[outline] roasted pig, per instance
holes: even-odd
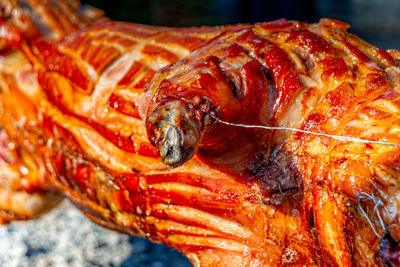
[[[400,51],[384,51],[347,32],[347,24],[329,18],[313,24],[282,20],[265,23],[178,29],[107,21],[98,11],[82,13],[78,3],[27,1],[5,2],[0,29],[1,56],[0,60],[1,112],[0,218],[5,222],[37,216],[54,206],[61,196],[66,196],[91,219],[103,226],[129,234],[142,236],[178,249],[197,266],[398,266],[400,262],[400,62]],[[53,16],[67,5],[75,18],[67,29],[62,16]],[[27,28],[15,14],[31,19]],[[46,9],[38,8],[42,2],[47,4]]]

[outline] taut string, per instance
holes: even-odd
[[[346,136],[335,135],[315,132],[311,131],[288,127],[275,126],[255,125],[251,125],[234,123],[225,121],[218,118],[218,117],[211,114],[202,108],[200,107],[196,107],[215,120],[215,123],[221,123],[227,125],[236,127],[249,128],[257,129],[272,130],[277,130],[286,131],[297,132],[330,138],[337,140],[361,143],[373,144],[391,146],[400,147],[400,144],[389,142],[377,141],[358,138]],[[192,103],[186,99],[182,97],[176,97],[188,103]]]

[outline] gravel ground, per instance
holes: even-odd
[[[188,267],[192,266],[186,258],[176,251],[162,245],[156,244],[141,238],[135,238],[105,229],[93,223],[72,206],[68,201],[64,201],[57,209],[39,219],[25,222],[16,222],[8,226],[0,226],[0,267],[54,266],[58,267],[69,266],[77,267],[86,266],[110,266],[133,267],[143,266],[162,267]]]

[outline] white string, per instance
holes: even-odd
[[[373,193],[370,195],[364,192],[360,192],[357,202],[358,205],[360,209],[376,236],[377,236],[382,239],[387,231],[387,228],[384,222],[379,209],[379,206],[382,206],[385,210],[385,208],[381,200],[376,198]],[[379,234],[377,230],[375,228],[374,224],[367,214],[363,207],[361,205],[361,200],[365,200],[369,201],[371,200],[374,202],[375,206],[373,210],[372,216],[376,215],[374,214],[376,213],[382,228],[383,235]]]
[[[382,145],[400,147],[400,144],[388,142],[370,140],[352,137],[336,135],[314,132],[310,131],[287,127],[272,126],[256,125],[238,124],[224,121],[215,116],[211,114],[207,111],[200,107],[197,107],[212,118],[217,122],[227,125],[236,127],[249,128],[263,129],[268,130],[281,130],[295,132],[299,132],[307,134],[313,134],[311,135],[326,137],[342,141],[347,141],[351,142],[364,143]],[[191,102],[185,98],[176,96],[178,98],[186,102],[191,104]]]
[[[400,144],[388,142],[376,141],[364,139],[345,136],[327,134],[287,127],[279,127],[259,125],[254,125],[240,124],[228,122],[224,121],[213,115],[208,112],[200,107],[196,107],[198,108],[215,120],[213,125],[217,122],[227,125],[237,127],[250,128],[270,130],[282,130],[294,132],[300,132],[302,133],[331,138],[342,141],[348,141],[352,142],[373,144],[400,147]],[[373,223],[362,206],[361,205],[361,200],[371,200],[374,202],[375,206],[373,210],[373,216],[376,214],[381,225],[383,234],[386,234],[387,228],[384,222],[381,214],[379,208],[381,206],[385,208],[383,204],[380,200],[375,198],[374,194],[370,195],[364,192],[360,192],[357,203],[361,211],[367,220],[372,229],[376,236],[380,238],[384,238],[384,235],[379,234]],[[264,201],[261,196],[255,193],[251,193],[249,197],[253,195],[257,196],[263,204],[271,205],[270,201]],[[192,103],[191,102],[181,97],[177,97],[188,103]]]
[[[211,114],[207,111],[200,107],[196,107],[208,115],[215,120],[214,124],[217,122],[227,125],[236,127],[249,128],[263,129],[268,130],[279,130],[295,132],[299,132],[307,134],[313,134],[311,135],[326,137],[342,141],[347,141],[351,142],[362,143],[382,145],[400,147],[400,144],[388,142],[370,140],[352,137],[336,135],[320,133],[306,130],[303,130],[295,128],[275,126],[253,125],[241,124],[233,123],[224,121],[215,116]],[[175,97],[184,101],[190,104],[192,104],[190,101],[182,97],[176,96]]]
[[[309,134],[331,138],[342,141],[348,141],[352,142],[365,143],[391,146],[400,147],[400,144],[386,142],[369,140],[345,136],[327,134],[298,129],[294,128],[286,127],[278,127],[259,125],[252,125],[240,124],[232,123],[221,120],[217,117],[207,113],[207,114],[218,122],[231,126],[247,128],[256,128],[270,130],[283,130],[295,132],[299,132]]]

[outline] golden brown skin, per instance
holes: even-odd
[[[162,70],[158,73],[145,97],[148,133],[152,142],[159,147],[164,146],[163,132],[169,128],[151,120],[153,111],[158,111],[171,99],[186,102],[191,114],[202,108],[195,103],[195,96],[201,96],[214,106],[220,119],[234,123],[289,127],[328,134],[399,143],[397,106],[399,79],[398,52],[391,51],[391,55],[345,32],[347,25],[333,20],[323,20],[318,24],[311,25],[282,21],[257,24],[248,28],[242,25],[236,26],[239,30],[232,28],[220,38],[192,54],[185,60]],[[399,258],[399,238],[398,177],[395,173],[398,167],[398,147],[348,142],[308,134],[277,132],[273,138],[267,130],[261,138],[266,143],[254,142],[242,128],[220,124],[208,130],[203,139],[197,139],[199,154],[204,160],[216,168],[232,172],[232,155],[241,160],[234,163],[238,175],[246,174],[260,181],[265,197],[292,190],[302,192],[306,217],[316,231],[311,231],[322,249],[320,255],[324,262],[340,265],[386,263],[397,265]],[[378,251],[380,245],[361,209],[373,220],[379,235],[391,240],[391,256]],[[230,138],[240,144],[253,143],[257,149],[251,153],[237,152],[244,147],[232,145]],[[221,66],[229,65],[239,78],[232,81],[232,73],[228,78]],[[254,84],[264,80],[256,75],[264,71],[268,83]],[[260,85],[269,95],[265,96],[259,92],[251,96],[253,90],[259,90]],[[250,71],[246,67],[255,60],[259,65]],[[246,97],[253,99],[251,106],[245,102]],[[384,228],[379,221],[378,213],[383,217]],[[212,56],[215,64],[206,64]],[[238,95],[238,89],[246,92]],[[180,129],[183,137],[184,124]],[[259,102],[270,104],[258,106]],[[365,201],[366,194],[372,198]],[[372,200],[382,204],[376,206]],[[244,50],[238,50],[238,43]],[[247,110],[252,116],[246,117]],[[272,92],[268,84],[273,84]]]
[[[1,140],[0,163],[0,224],[4,224],[14,220],[24,220],[37,217],[48,211],[57,204],[62,198],[62,196],[47,186],[40,168],[37,166],[32,154],[25,150],[18,147],[16,142],[9,140],[4,130],[1,130],[0,136]]]
[[[400,144],[399,135],[399,90],[400,84],[399,51],[382,51],[346,32],[348,25],[337,21],[324,19],[314,25],[283,20],[253,25],[176,29],[112,22],[106,22],[72,34],[58,42],[34,37],[16,43],[20,51],[13,50],[2,56],[0,64],[1,94],[1,122],[8,138],[24,151],[28,151],[43,174],[43,187],[56,189],[72,200],[89,218],[107,227],[134,235],[140,235],[180,250],[197,266],[370,266],[399,264],[399,147],[357,143],[300,133],[246,129],[215,123],[212,116],[233,123],[291,127],[318,132]],[[376,235],[362,211],[366,213],[381,238]],[[381,202],[377,208],[366,194]],[[4,39],[7,46],[13,45],[10,39]],[[383,229],[380,224],[379,215],[385,224]]]
[[[15,55],[14,47],[20,47],[21,41],[37,38],[44,38],[55,41],[59,40],[70,33],[89,26],[106,20],[103,12],[91,7],[81,7],[79,1],[61,1],[51,3],[46,0],[1,0],[0,5],[0,53],[2,53],[2,70],[11,73],[24,64],[24,57],[20,54]],[[36,150],[31,146],[26,147],[20,146],[16,140],[10,140],[9,133],[3,130],[0,124],[0,224],[6,223],[12,220],[31,219],[39,216],[54,207],[62,199],[62,195],[55,192],[54,188],[48,186],[46,176],[45,167],[37,161],[32,150]],[[6,64],[3,59],[7,57],[14,58],[9,62],[13,64]],[[12,86],[11,84],[5,85],[10,81],[2,80],[2,87]],[[28,142],[27,138],[18,142]]]

